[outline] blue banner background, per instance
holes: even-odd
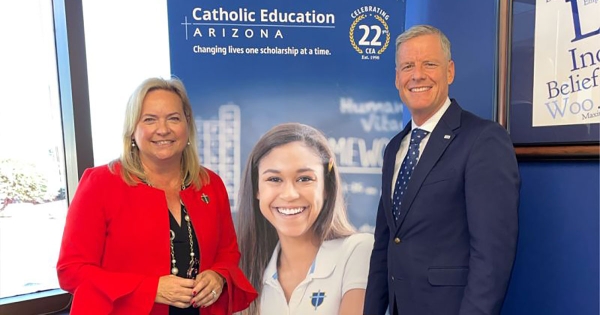
[[[236,211],[239,182],[248,154],[261,135],[278,123],[294,121],[312,125],[325,133],[334,149],[343,178],[350,219],[360,230],[373,231],[380,191],[382,156],[386,144],[402,127],[402,106],[395,88],[394,39],[404,29],[404,1],[353,1],[338,3],[315,1],[292,2],[268,1],[246,4],[241,1],[168,1],[170,49],[172,74],[180,78],[188,89],[199,131],[199,147],[202,164],[219,173],[228,188],[234,213]],[[260,10],[283,12],[312,12],[334,16],[333,23],[293,23],[282,21],[260,21]],[[210,21],[194,19],[193,11],[204,12],[213,10],[255,12],[256,21]],[[290,48],[298,49],[298,55],[259,53],[267,47]],[[259,54],[247,54],[246,48],[258,48]],[[241,48],[245,53],[236,55],[232,50]],[[316,47],[327,53],[318,55]],[[306,54],[299,54],[304,47]]]

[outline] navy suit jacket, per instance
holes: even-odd
[[[382,172],[382,192],[376,219],[375,242],[371,258],[364,312],[365,315],[382,315],[396,305],[401,315],[444,315],[499,314],[506,291],[515,255],[518,229],[518,211],[520,180],[514,148],[506,130],[494,122],[482,119],[460,108],[456,101],[453,101],[432,132],[413,172],[402,202],[400,217],[396,223],[392,216],[392,181],[396,156],[402,140],[411,130],[410,124],[390,141],[385,150]]]

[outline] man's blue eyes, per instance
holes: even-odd
[[[434,68],[438,65],[434,63],[426,63],[423,65],[427,68]],[[412,65],[406,65],[401,68],[403,70],[409,70],[415,67],[413,66],[415,65],[410,64]]]

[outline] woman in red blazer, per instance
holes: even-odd
[[[135,91],[128,102],[124,127],[122,156],[108,165],[92,168],[85,171],[68,212],[57,269],[60,286],[74,295],[71,314],[195,314],[210,315],[230,314],[245,309],[256,297],[256,292],[237,265],[240,257],[226,189],[221,179],[213,172],[200,166],[196,145],[196,129],[190,103],[183,85],[178,79],[167,80],[152,78],[143,82]]]

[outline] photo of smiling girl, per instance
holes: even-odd
[[[366,233],[357,233],[348,221],[339,174],[334,155],[324,135],[313,127],[297,123],[286,123],[275,126],[260,138],[250,154],[241,182],[238,219],[238,239],[242,256],[240,262],[242,270],[259,293],[259,297],[243,314],[257,315],[280,314],[362,314],[369,266],[369,259],[373,244],[373,235]]]

